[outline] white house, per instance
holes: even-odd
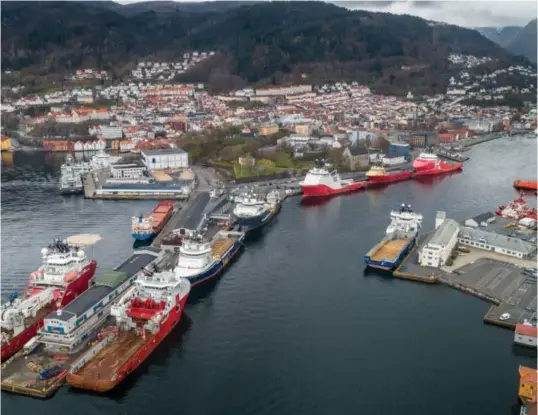
[[[181,149],[173,148],[174,149],[152,150],[145,150],[141,152],[141,155],[143,162],[149,170],[156,170],[172,168],[173,169],[188,168],[188,153]]]
[[[419,262],[421,266],[435,267],[439,267],[444,265],[450,256],[458,240],[458,235],[460,228],[459,224],[455,221],[451,219],[446,219],[446,212],[438,212],[436,217],[435,232],[429,242],[419,252]]]
[[[146,167],[135,163],[131,163],[129,164],[117,164],[111,165],[111,170],[113,178],[118,179],[122,179],[126,178],[131,179],[137,179],[144,176],[144,172],[146,171]]]

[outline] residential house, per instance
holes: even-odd
[[[348,165],[350,169],[356,169],[362,167],[368,166],[370,161],[368,151],[365,147],[361,146],[347,146],[344,151],[342,155],[345,161]]]

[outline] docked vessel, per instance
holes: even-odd
[[[42,250],[43,264],[39,269],[30,275],[30,279],[20,298],[15,293],[10,296],[9,301],[3,304],[0,308],[1,340],[1,360],[4,361],[20,350],[23,346],[35,336],[39,328],[43,326],[45,316],[54,310],[63,308],[88,289],[90,281],[94,275],[96,267],[96,260],[89,260],[85,252],[57,238],[49,247]]]
[[[132,219],[132,235],[135,240],[148,240],[153,238],[162,230],[173,214],[174,206],[174,201],[168,200],[158,202],[157,206],[150,214],[135,216]]]
[[[513,185],[516,189],[521,190],[532,190],[536,191],[537,189],[537,181],[530,181],[514,180]]]
[[[459,170],[463,168],[463,163],[446,163],[437,157],[437,155],[432,153],[421,153],[418,158],[413,161],[413,167],[415,170],[415,176],[422,176],[435,175],[442,174]]]
[[[364,188],[367,182],[362,181],[342,180],[336,170],[330,171],[327,168],[321,161],[316,160],[316,164],[308,173],[300,184],[303,193],[303,197],[314,197],[334,195],[352,192]]]
[[[415,244],[418,235],[422,224],[422,215],[413,211],[409,205],[402,204],[401,209],[391,211],[390,216],[391,221],[386,230],[386,236],[365,255],[365,261],[367,266],[384,270],[392,270],[398,266]]]
[[[496,211],[496,214],[507,218],[515,220],[519,220],[524,218],[537,219],[537,212],[536,208],[530,207],[528,203],[521,194],[520,196],[507,205],[500,205]]]
[[[184,240],[179,250],[179,256],[175,271],[177,276],[188,279],[193,286],[217,276],[225,269],[229,262],[239,251],[245,236],[244,232],[228,231],[218,231],[214,237],[208,242],[198,235],[194,235]]]
[[[178,277],[173,271],[163,271],[159,272],[147,271],[139,276],[130,290],[118,303],[110,309],[115,324],[102,332],[100,341],[73,364],[67,375],[67,381],[73,387],[101,392],[107,392],[118,385],[144,361],[179,323],[190,291],[190,284],[188,280]]]
[[[236,198],[236,204],[232,213],[236,218],[238,224],[243,232],[249,232],[264,226],[280,211],[281,205],[281,199],[278,191],[272,191],[264,198],[258,194],[251,191]]]
[[[389,183],[411,179],[413,176],[413,171],[399,169],[388,171],[381,165],[375,165],[370,168],[370,170],[366,173],[369,183],[376,184],[382,184]]]
[[[45,317],[43,326],[34,339],[37,344],[23,347],[30,352],[19,352],[6,361],[2,367],[1,390],[42,398],[50,397],[64,383],[69,367],[88,350],[89,344],[97,338],[97,331],[109,321],[111,306],[132,287],[137,277],[144,268],[149,269],[157,265],[161,269],[169,266],[167,256],[152,247],[136,251],[118,267],[113,270],[100,272],[93,279],[89,288],[64,308],[52,312]]]
[[[82,177],[90,171],[90,164],[83,162],[76,163],[70,153],[66,158],[66,162],[61,167],[61,172],[59,188],[61,194],[78,194],[83,193],[83,186]]]

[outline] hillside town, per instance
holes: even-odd
[[[142,80],[105,86],[66,88],[58,91],[2,100],[2,113],[22,114],[31,107],[46,108],[40,115],[20,117],[19,130],[23,137],[41,137],[44,149],[81,151],[105,148],[123,151],[131,151],[157,147],[164,148],[178,146],[185,135],[233,127],[240,131],[239,136],[253,140],[262,137],[273,137],[272,144],[292,150],[294,160],[321,151],[338,150],[343,156],[347,168],[356,169],[369,162],[367,150],[377,138],[406,145],[412,150],[441,145],[456,145],[459,140],[496,131],[534,131],[536,127],[536,110],[521,114],[507,106],[480,107],[466,104],[465,99],[472,97],[485,100],[498,100],[506,92],[525,94],[537,89],[530,82],[526,88],[495,86],[497,76],[513,73],[536,78],[533,68],[511,66],[505,70],[497,70],[485,75],[469,75],[470,68],[489,62],[487,58],[450,54],[449,61],[464,65],[457,78],[452,76],[447,93],[435,96],[415,97],[410,90],[405,99],[375,94],[367,87],[354,82],[338,82],[320,85],[310,84],[248,88],[217,95],[208,94],[204,84],[183,84],[148,81],[169,79],[175,71],[183,71],[205,59],[214,52],[185,54],[182,63],[167,62],[163,63],[139,62],[133,76]],[[39,134],[40,128],[44,126],[77,126],[77,136],[67,139],[64,135]],[[107,75],[91,70],[80,70],[76,76]]]

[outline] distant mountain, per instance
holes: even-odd
[[[508,60],[512,59],[506,51],[474,30],[443,24],[435,24],[413,16],[348,10],[328,3],[299,1],[238,3],[221,1],[200,3],[152,2],[120,5],[111,2],[2,2],[2,69],[25,69],[25,73],[39,74],[67,72],[82,67],[95,67],[110,71],[115,78],[123,76],[137,59],[176,59],[187,51],[217,51],[216,56],[183,76],[181,80],[207,82],[217,90],[237,87],[246,83],[278,84],[288,82],[319,82],[350,80],[368,83],[381,92],[406,94],[410,88],[417,94],[443,92],[446,86],[447,54],[452,53],[486,56]]]
[[[525,26],[507,46],[508,50],[516,55],[521,55],[527,57],[531,62],[536,63],[537,61],[537,19],[534,19]]]
[[[507,47],[507,46],[518,34],[524,27],[518,26],[507,26],[498,28],[496,27],[486,27],[476,28],[482,35],[500,45],[503,47]]]
[[[489,27],[476,28],[482,35],[493,41],[506,49],[513,54],[524,56],[534,63],[537,63],[536,53],[537,49],[537,21],[535,18],[524,27],[512,26],[508,26],[499,28]]]

